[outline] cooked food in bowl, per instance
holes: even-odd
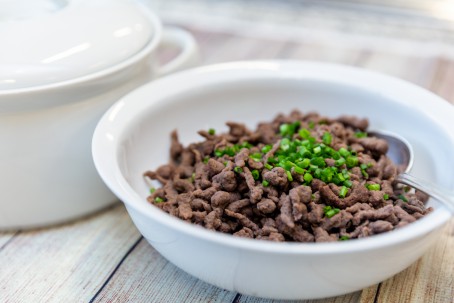
[[[409,141],[414,150],[414,162],[410,173],[448,187],[454,186],[453,171],[445,168],[454,166],[454,136],[452,119],[454,110],[450,104],[427,91],[407,82],[387,76],[351,67],[312,62],[280,61],[253,62],[247,61],[203,67],[173,75],[148,84],[123,98],[104,115],[93,136],[93,160],[104,181],[123,202],[136,227],[148,242],[167,260],[191,275],[221,288],[244,294],[279,300],[323,298],[352,292],[380,282],[410,266],[436,243],[451,218],[450,212],[434,199],[428,199],[427,206],[433,207],[433,211],[405,227],[356,240],[317,243],[307,242],[280,242],[243,238],[188,223],[178,217],[166,214],[158,207],[148,204],[149,187],[143,176],[146,169],[158,170],[159,165],[169,162],[169,134],[176,128],[184,147],[176,149],[174,173],[182,171],[185,152],[192,142],[206,141],[197,135],[197,130],[214,128],[216,137],[223,132],[230,132],[223,122],[233,120],[246,124],[249,129],[254,129],[260,121],[270,121],[280,110],[288,115],[295,107],[304,112],[314,111],[336,118],[341,112],[368,118],[371,128],[398,133]],[[193,173],[180,174],[180,179],[191,179]],[[365,169],[372,182],[372,168]],[[176,186],[178,196],[184,197],[184,192]],[[254,182],[259,188],[264,176]],[[202,150],[203,143],[191,145]],[[238,185],[241,175],[234,171]],[[337,139],[332,135],[331,149]],[[410,201],[410,196],[403,190],[402,194]],[[196,163],[194,158],[193,171],[196,175]],[[295,132],[306,127],[302,123]],[[164,174],[165,167],[159,170],[160,175]],[[153,180],[153,186],[158,188],[158,182]],[[275,132],[279,137],[281,131],[276,128]],[[218,156],[210,154],[217,162]],[[243,197],[251,190],[244,190]],[[166,179],[175,182],[169,175]],[[398,201],[391,196],[389,201]],[[155,197],[166,198],[165,194]],[[211,199],[206,201],[211,207]]]
[[[198,131],[205,141],[182,146],[175,130],[171,135],[170,163],[161,166],[155,171],[144,172],[146,177],[160,182],[163,187],[156,189],[152,187],[148,201],[171,215],[206,228],[243,237],[276,241],[321,242],[341,241],[365,237],[393,230],[406,225],[420,218],[433,209],[425,207],[425,195],[392,182],[399,170],[386,155],[389,146],[385,140],[368,135],[368,120],[352,116],[344,116],[334,119],[314,113],[304,114],[294,109],[289,115],[280,114],[270,122],[260,123],[254,132],[238,122],[226,122],[230,132],[217,134],[214,129]]]

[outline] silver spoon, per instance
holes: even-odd
[[[410,186],[425,193],[438,201],[448,208],[452,215],[454,215],[454,193],[440,187],[428,181],[420,179],[409,174],[409,172],[413,164],[413,151],[411,145],[407,140],[400,136],[390,132],[373,130],[369,132],[370,135],[387,140],[389,147],[387,155],[395,164],[401,167],[403,172],[397,175],[395,180],[400,183]]]

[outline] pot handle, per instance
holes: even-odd
[[[193,36],[187,31],[180,28],[174,27],[167,27],[167,26],[163,28],[163,32],[162,39],[160,45],[161,48],[165,48],[170,47],[174,48],[176,47],[180,49],[180,53],[174,58],[170,61],[161,66],[157,67],[156,76],[161,77],[173,72],[186,68],[193,66],[198,60],[198,47],[196,42]]]

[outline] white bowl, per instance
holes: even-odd
[[[144,171],[156,168],[168,160],[169,134],[176,127],[184,144],[202,139],[195,133],[201,129],[214,128],[219,131],[227,130],[223,123],[229,120],[244,122],[252,128],[259,121],[271,120],[278,112],[286,113],[295,108],[305,111],[315,111],[334,117],[345,113],[370,118],[371,128],[393,131],[407,138],[414,147],[415,157],[413,172],[416,176],[429,179],[447,187],[454,184],[453,171],[446,168],[454,166],[452,151],[454,147],[454,108],[443,100],[431,93],[399,79],[355,68],[329,64],[291,61],[265,61],[229,63],[204,67],[176,74],[144,86],[120,100],[106,113],[97,126],[93,139],[93,154],[96,168],[107,185],[124,203],[135,224],[152,246],[171,262],[190,274],[216,286],[249,295],[278,299],[307,299],[334,296],[352,292],[382,281],[403,270],[420,257],[436,241],[440,230],[450,218],[449,212],[435,201],[428,201],[435,208],[434,212],[412,224],[395,231],[362,239],[336,243],[279,243],[239,238],[203,229],[173,217],[146,202],[148,188],[142,177]]]
[[[5,44],[0,51],[0,140],[2,145],[0,149],[0,229],[29,228],[62,222],[94,211],[114,202],[116,198],[100,179],[94,167],[91,155],[91,140],[95,126],[102,114],[118,99],[140,85],[162,75],[193,64],[196,53],[196,44],[191,35],[181,29],[163,28],[158,17],[133,1],[125,0],[113,1],[103,0],[61,0],[62,8],[43,16],[33,16],[40,11],[27,9],[26,1],[9,1],[0,15],[10,15],[11,19],[0,18],[0,37]],[[158,49],[169,45],[180,48],[179,54],[167,64],[159,66],[157,53]],[[53,1],[37,1],[36,5],[49,3]]]

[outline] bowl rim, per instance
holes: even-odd
[[[133,91],[115,103],[100,120],[95,130],[92,141],[92,152],[95,166],[104,182],[123,202],[129,211],[130,208],[174,230],[198,239],[217,243],[226,246],[255,251],[274,253],[315,255],[349,253],[387,247],[414,240],[439,229],[449,221],[451,215],[446,208],[438,207],[429,215],[411,224],[393,231],[356,240],[324,243],[305,243],[261,241],[241,238],[209,230],[174,217],[155,207],[150,207],[146,200],[134,191],[122,175],[116,156],[121,137],[130,122],[146,108],[159,104],[164,97],[177,95],[179,92],[203,85],[241,78],[254,79],[261,77],[286,77],[310,80],[318,80],[340,84],[347,84],[353,87],[384,95],[401,103],[407,103],[424,110],[426,114],[435,119],[454,144],[454,127],[448,123],[454,114],[454,107],[438,96],[418,86],[397,78],[361,68],[337,64],[312,61],[282,60],[269,60],[267,61],[238,61],[204,66],[176,73],[149,83]],[[141,101],[143,93],[147,95],[146,102]],[[431,107],[425,107],[429,101]]]

